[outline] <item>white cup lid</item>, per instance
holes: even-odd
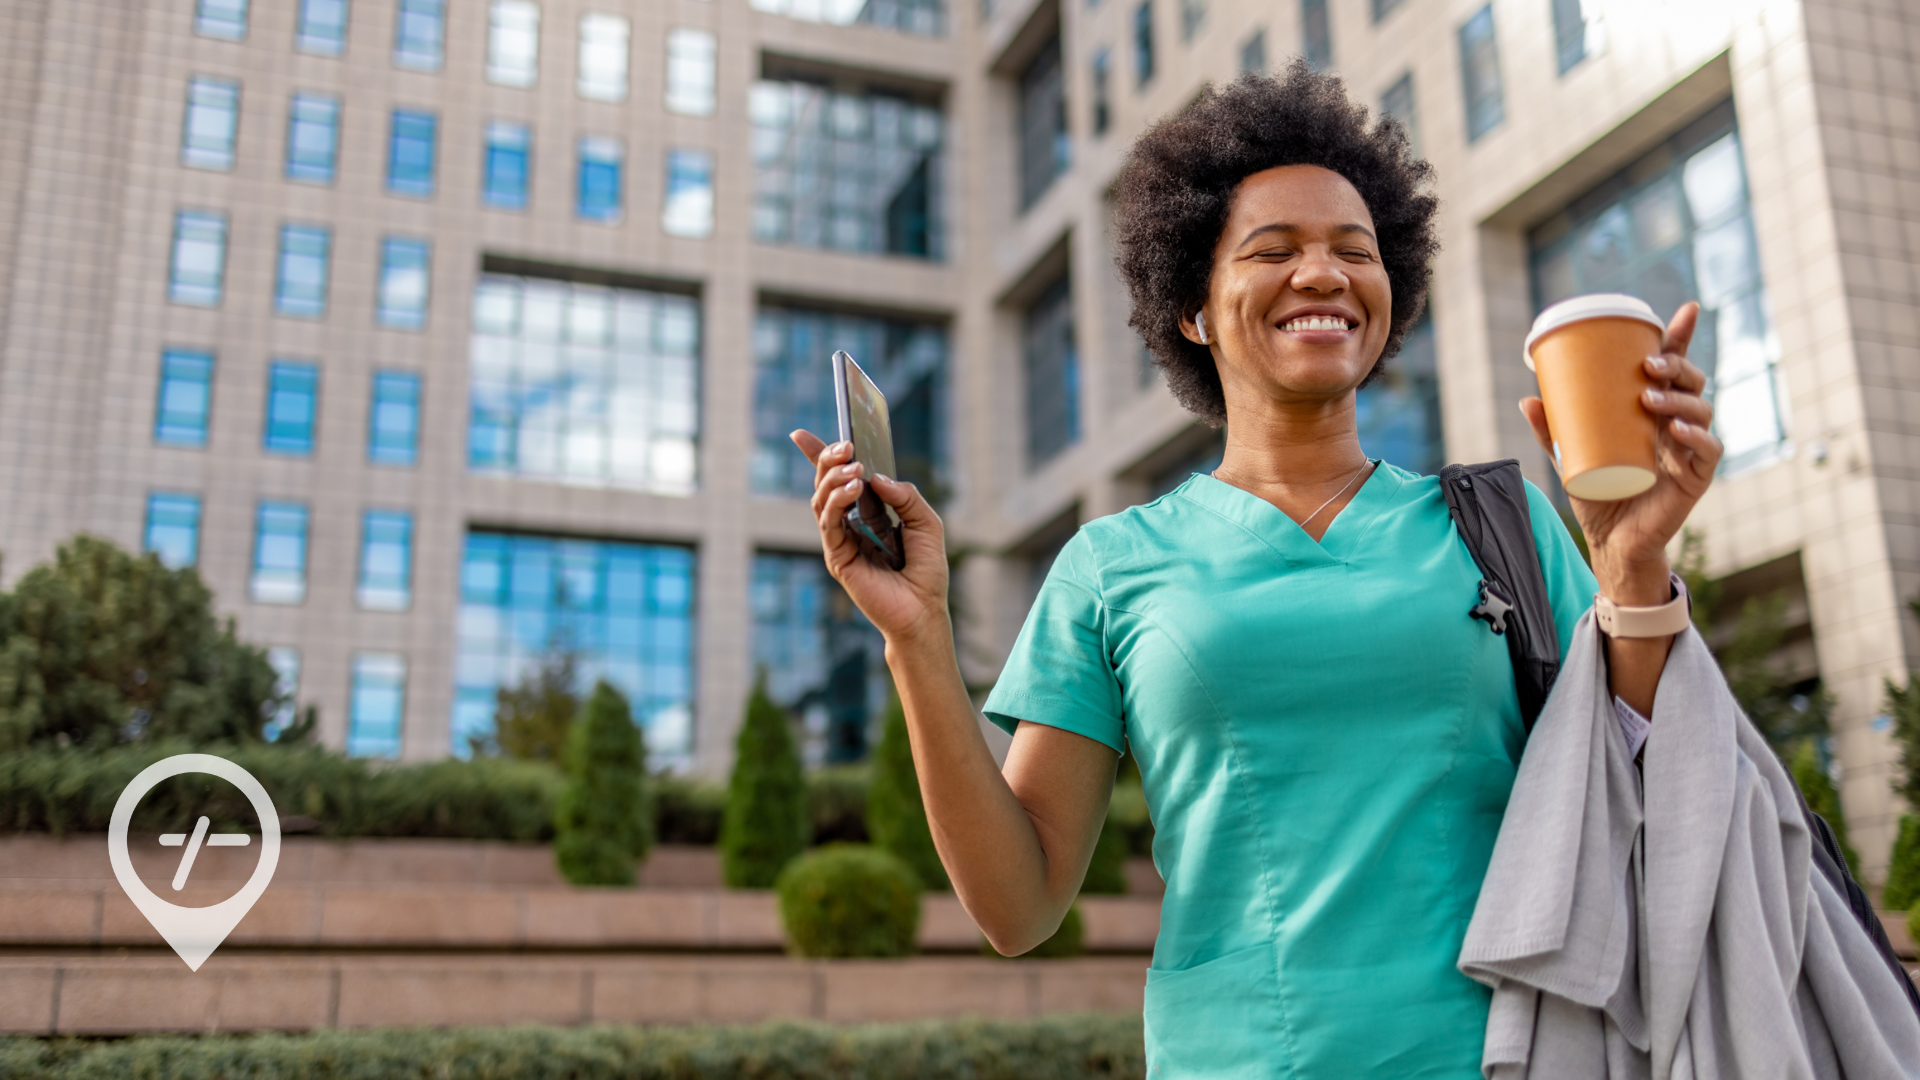
[[[1535,369],[1531,351],[1535,342],[1548,333],[1575,322],[1601,318],[1628,318],[1646,322],[1664,334],[1665,327],[1649,304],[1637,297],[1620,293],[1598,293],[1573,297],[1550,305],[1539,313],[1525,342],[1523,358],[1528,369]]]

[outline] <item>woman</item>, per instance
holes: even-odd
[[[981,736],[955,661],[940,520],[911,486],[875,475],[872,487],[905,521],[908,560],[901,574],[862,560],[841,521],[865,480],[844,447],[794,433],[819,470],[814,505],[829,569],[885,637],[935,840],[961,900],[999,952],[1020,954],[1052,934],[1075,897],[1104,818],[1120,752],[1137,756],[1156,828],[1155,861],[1168,885],[1145,1004],[1150,1076],[1477,1078],[1489,997],[1454,968],[1516,769],[1524,738],[1506,645],[1470,616],[1480,576],[1450,521],[1437,481],[1366,458],[1355,433],[1355,392],[1379,374],[1424,306],[1436,203],[1397,123],[1372,127],[1337,80],[1296,64],[1282,79],[1246,77],[1144,133],[1119,180],[1119,266],[1132,294],[1133,318],[1180,402],[1228,434],[1222,466],[1153,503],[1089,523],[1061,550],[985,709],[1014,739],[1002,771]],[[1700,371],[1684,359],[1698,309],[1688,304],[1672,320],[1643,406],[1659,420],[1660,476],[1651,491],[1620,504],[1573,503],[1594,555],[1591,574],[1549,502],[1531,490],[1534,531],[1563,648],[1597,590],[1625,606],[1661,605],[1675,596],[1664,549],[1707,486],[1720,456]],[[1612,691],[1648,717],[1670,639],[1610,641]],[[1539,400],[1519,403],[1544,447],[1551,444]]]

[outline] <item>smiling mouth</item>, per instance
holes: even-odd
[[[1340,317],[1315,315],[1296,318],[1280,325],[1280,329],[1287,332],[1332,331],[1348,331],[1354,329],[1358,324]]]

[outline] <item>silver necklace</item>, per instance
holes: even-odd
[[[1363,465],[1350,478],[1344,486],[1306,518],[1299,522],[1299,526],[1303,529],[1323,510],[1347,491],[1367,468],[1372,464],[1370,459],[1363,461]]]

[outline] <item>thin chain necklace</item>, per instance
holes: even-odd
[[[1323,510],[1347,491],[1358,480],[1360,476],[1372,463],[1369,459],[1363,461],[1362,465],[1339,491],[1322,504],[1311,514],[1298,525],[1303,529]]]

